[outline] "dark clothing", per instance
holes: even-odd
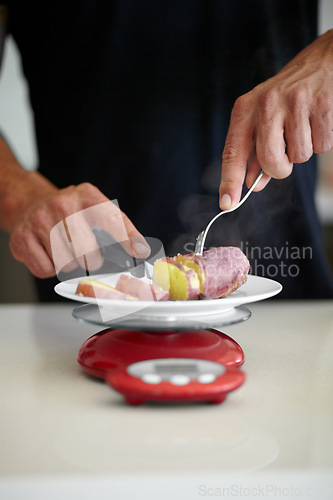
[[[317,2],[313,0],[190,0],[165,1],[107,0],[60,1],[37,3],[9,0],[9,28],[21,52],[24,72],[28,82],[35,119],[40,171],[59,187],[90,181],[111,199],[117,199],[121,208],[144,235],[160,238],[168,255],[191,251],[196,237],[209,219],[219,211],[218,203],[221,157],[231,111],[235,99],[275,73],[317,36]],[[322,238],[313,200],[317,170],[313,160],[306,166],[296,166],[291,177],[283,181],[272,181],[263,192],[252,195],[243,207],[233,215],[221,217],[209,232],[208,246],[231,245],[241,246],[250,259],[254,273],[278,280],[285,286],[281,297],[333,297],[333,283],[323,255]],[[46,279],[41,298],[54,299],[54,292]]]

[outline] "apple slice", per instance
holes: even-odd
[[[202,295],[204,290],[204,286],[205,274],[203,269],[201,265],[200,264],[200,259],[196,259],[196,254],[192,253],[188,254],[184,254],[186,255],[178,254],[173,258],[177,261],[180,262],[187,267],[193,269],[194,271],[197,275],[199,280],[200,288],[200,295]]]
[[[158,285],[154,284],[147,283],[137,278],[123,274],[118,278],[115,288],[121,292],[136,297],[140,300],[168,300],[169,296],[169,293]]]
[[[138,300],[137,298],[130,295],[122,292],[111,286],[98,280],[91,279],[87,278],[82,278],[79,282],[76,290],[76,294],[81,296],[97,298],[106,299],[129,300]]]
[[[181,300],[198,299],[200,292],[200,284],[199,279],[195,271],[172,258],[166,257],[165,258],[159,259],[155,261],[153,275],[153,283],[159,286],[163,289],[169,292],[169,300]]]

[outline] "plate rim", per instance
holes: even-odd
[[[283,288],[282,284],[275,280],[268,278],[249,274],[247,282],[227,297],[216,299],[188,300],[180,301],[130,301],[115,299],[97,299],[94,297],[85,297],[74,294],[76,293],[63,291],[61,288],[67,285],[76,285],[82,277],[73,278],[69,280],[58,283],[54,288],[55,293],[70,300],[87,304],[95,304],[100,306],[120,308],[124,310],[128,309],[132,306],[140,304],[140,308],[145,309],[173,309],[173,310],[187,308],[192,314],[194,308],[201,310],[208,308],[232,308],[236,306],[259,301],[264,300],[279,294]],[[243,295],[242,290],[246,285],[260,282],[269,283],[273,288],[268,291],[254,293],[253,295]],[[111,276],[106,274],[94,275],[89,276],[90,279],[102,279]],[[129,273],[120,273],[114,276],[116,276]]]

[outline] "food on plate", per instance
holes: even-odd
[[[148,283],[140,279],[125,274],[121,274],[116,283],[115,288],[121,292],[136,297],[140,300],[169,300],[169,292],[157,285]]]
[[[76,290],[76,294],[81,296],[105,299],[132,300],[168,300],[169,296],[169,293],[157,285],[148,283],[134,277],[123,274],[118,279],[114,287],[96,279],[84,278],[80,279]]]
[[[202,257],[193,253],[184,255],[179,254],[173,258],[163,258],[156,261],[154,265],[153,282],[169,292],[171,300],[184,300],[192,298],[220,298],[228,296],[246,282],[248,272],[250,265],[248,260],[244,253],[237,247],[215,247],[208,250],[204,251]],[[195,282],[194,274],[197,278],[200,287],[195,293],[192,286]],[[193,293],[185,292],[190,289]]]
[[[109,285],[101,281],[93,279],[87,278],[82,278],[79,282],[76,290],[76,294],[82,296],[89,297],[93,297],[103,299],[133,300],[138,300],[137,297],[132,296],[128,294],[124,293]]]
[[[199,278],[195,270],[182,263],[173,258],[165,257],[155,261],[153,273],[153,283],[170,293],[169,300],[183,300],[198,299],[200,294],[200,283]]]
[[[96,279],[84,278],[80,280],[76,290],[76,294],[87,297],[124,300],[176,300],[213,299],[227,297],[246,282],[250,264],[244,253],[238,247],[215,247],[203,252],[202,256],[192,253],[183,255],[179,254],[174,257],[164,257],[156,260],[154,264],[152,283],[124,274],[120,275],[114,287]]]

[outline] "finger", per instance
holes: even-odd
[[[54,276],[56,272],[52,259],[43,246],[33,233],[29,232],[28,238],[26,237],[18,231],[19,232],[12,233],[10,240],[10,248],[13,255],[17,260],[24,263],[29,269],[33,275],[39,278],[46,278]]]
[[[133,224],[114,202],[108,200],[80,211],[66,218],[66,227],[67,237],[73,253],[79,264],[84,268],[90,271],[94,271],[100,268],[104,260],[101,254],[97,240],[91,229],[93,226],[97,225],[101,227],[111,234],[115,240],[119,242],[128,253],[138,258],[145,258],[149,256],[150,252],[150,248],[141,234],[138,232]]]
[[[142,234],[138,231],[134,225],[126,215],[127,214],[123,214],[123,218],[125,227],[129,238],[130,252],[134,257],[142,259],[149,257],[150,253],[151,253],[151,249]],[[124,245],[125,250],[129,251],[129,249],[124,241],[123,247]]]
[[[242,188],[244,182],[248,160],[253,146],[253,139],[254,125],[246,109],[247,105],[242,103],[245,101],[240,98],[236,102],[232,113],[228,132],[222,156],[222,164],[221,181],[219,190],[220,204],[220,208],[223,210],[233,207],[240,200]]]
[[[51,231],[51,250],[56,262],[56,269],[64,271],[68,271],[74,268],[78,265],[89,271],[94,271],[102,266],[104,259],[102,255],[98,243],[91,229],[95,224],[103,225],[107,219],[109,210],[113,211],[113,204],[96,187],[89,183],[82,183],[73,190],[71,187],[63,190],[62,195],[52,200],[53,214],[62,219]],[[122,235],[118,234],[116,236],[126,238],[126,233],[124,230]],[[95,199],[95,205],[91,204]]]
[[[78,267],[78,263],[72,250],[67,225],[65,225],[64,221],[61,221],[53,227],[50,232],[50,248],[46,248],[48,252],[52,257],[53,261],[57,274],[61,272],[69,272],[73,270]]]
[[[86,219],[86,209],[78,212],[68,217],[63,221],[67,239],[68,245],[70,247],[71,251],[79,265],[89,271],[94,271],[102,266],[104,259],[101,253],[96,239]]]
[[[290,175],[293,165],[290,161],[286,153],[286,145],[284,137],[284,125],[283,114],[276,113],[272,116],[263,114],[259,119],[256,141],[256,152],[258,161],[262,169],[269,176],[278,179],[284,178]]]
[[[290,163],[302,163],[307,161],[313,154],[312,142],[308,106],[307,102],[303,102],[302,94],[298,93],[296,97],[289,103],[289,109],[285,120],[284,131],[286,147],[286,152]]]
[[[137,258],[145,258],[150,255],[151,249],[143,236],[136,228],[127,215],[120,210],[116,200],[106,202],[93,207],[93,212],[89,215],[93,217],[94,225],[98,225],[108,232],[122,245],[126,252]],[[90,225],[93,220],[90,219]]]
[[[327,109],[321,109],[312,114],[310,122],[311,124],[311,128],[313,151],[318,154],[324,153],[329,151],[333,145],[333,112],[332,107],[327,107]]]
[[[257,158],[255,146],[251,153],[248,163],[248,167],[246,179],[246,184],[249,189],[253,184],[257,178],[261,170],[261,168]],[[264,174],[254,189],[254,191],[261,191],[267,185],[271,178],[271,177],[264,173]]]
[[[78,205],[82,211],[89,227],[99,226],[112,235],[124,248],[130,255],[139,258],[144,258],[150,255],[150,247],[140,232],[136,229],[134,225],[120,209],[116,200],[111,201],[95,186],[88,182],[80,184],[76,188],[76,193],[80,202]],[[89,244],[93,240],[88,239]],[[63,210],[62,205],[59,209]],[[92,251],[95,252],[94,248]]]
[[[45,210],[43,206],[32,213],[24,228],[25,232],[30,231],[45,250],[46,253],[53,262],[53,265],[58,275],[59,271],[69,272],[78,267],[78,264],[72,251],[67,235],[63,221],[60,221],[58,224],[54,225],[54,218],[57,214],[52,210]]]

